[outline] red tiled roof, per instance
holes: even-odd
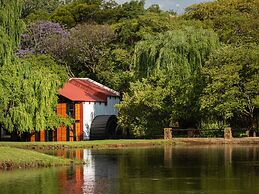
[[[64,87],[59,90],[59,94],[71,100],[72,101],[93,102],[105,102],[107,101],[107,97],[112,96],[119,96],[119,93],[107,87],[88,78],[72,78],[66,83],[65,83]]]

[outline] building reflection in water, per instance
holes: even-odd
[[[75,165],[77,166],[71,166],[59,172],[58,175],[59,183],[60,193],[83,193],[82,184],[83,186],[84,181],[83,176],[84,172],[83,171],[83,167],[79,165]],[[83,151],[81,150],[71,151],[58,150],[56,153],[57,156],[62,157],[73,159],[79,159],[79,160],[83,159]]]
[[[162,149],[156,149],[160,152],[155,152],[150,149],[139,149],[138,152],[134,150],[74,150],[63,152],[56,152],[57,155],[69,158],[83,159],[87,162],[84,166],[76,165],[65,169],[59,172],[59,181],[60,193],[82,193],[91,194],[96,193],[100,194],[117,193],[124,193],[128,188],[129,190],[133,187],[126,181],[132,181],[138,178],[142,183],[143,188],[137,184],[134,186],[142,189],[150,183],[144,181],[152,176],[166,178],[167,182],[170,182],[169,188],[181,188],[185,182],[180,182],[187,177],[188,182],[191,176],[195,180],[191,183],[198,185],[198,189],[204,189],[209,182],[213,189],[217,189],[217,185],[210,181],[218,178],[214,176],[219,174],[225,178],[217,180],[223,185],[233,181],[233,187],[240,184],[233,178],[238,175],[243,176],[243,173],[249,172],[252,177],[250,182],[256,184],[253,180],[253,177],[256,177],[256,172],[252,167],[244,166],[245,170],[240,170],[240,163],[235,161],[258,161],[258,147],[248,146],[233,146],[229,145],[223,146],[204,146],[186,146],[180,147],[166,146]],[[161,186],[158,181],[156,184],[158,190],[163,188],[162,185],[167,183],[161,181]],[[162,166],[159,171],[152,168],[162,162]],[[174,187],[172,185],[171,179],[173,179]],[[193,189],[191,184],[189,189]]]
[[[105,193],[110,193],[112,185],[114,186],[114,184],[111,184],[112,180],[118,177],[118,165],[117,158],[115,155],[104,153],[102,154],[98,152],[98,150],[75,150],[73,151],[57,151],[56,155],[65,157],[67,158],[85,160],[86,164],[82,166],[78,165],[72,166],[60,172],[58,176],[61,190],[60,193],[84,193],[89,194],[96,193],[101,194]]]
[[[84,181],[83,188],[84,193],[109,193],[111,190],[111,180],[118,177],[118,166],[117,157],[114,156],[109,154],[103,154],[98,152],[98,150],[84,150],[84,159],[87,163],[84,167],[84,173],[83,177]]]

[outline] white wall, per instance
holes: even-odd
[[[118,115],[118,111],[119,110],[115,109],[114,105],[119,103],[119,97],[108,97],[107,101],[107,105],[106,103],[102,103],[96,102],[97,103],[91,102],[84,102],[83,105],[83,123],[84,139],[89,139],[90,133],[90,128],[93,120],[96,116],[101,115]]]

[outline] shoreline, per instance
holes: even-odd
[[[0,146],[0,171],[3,170],[24,169],[37,168],[46,167],[50,167],[65,166],[69,165],[74,162],[73,161],[69,159],[62,158],[49,155],[35,151],[11,147],[8,147]]]
[[[259,137],[246,137],[242,138],[234,138],[230,139],[218,138],[173,138],[172,140],[152,139],[148,140],[142,139],[105,140],[86,141],[74,142],[0,142],[0,171],[3,170],[24,169],[46,167],[65,166],[70,165],[73,163],[77,164],[80,161],[75,161],[68,159],[47,155],[49,154],[44,154],[44,151],[51,150],[79,149],[113,149],[136,148],[142,148],[164,146],[168,145],[171,146],[198,146],[221,145],[245,145],[243,146],[259,145]]]
[[[109,140],[98,140],[90,141],[68,142],[0,142],[0,147],[2,146],[9,147],[26,149],[33,150],[48,150],[71,149],[104,149],[117,148],[140,147],[150,147],[168,145],[221,145],[225,144],[230,145],[237,145],[235,144],[244,145],[259,145],[259,137],[244,137],[242,138],[234,138],[230,139],[218,138],[173,138],[172,140],[154,139],[131,139]]]

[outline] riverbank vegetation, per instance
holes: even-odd
[[[175,143],[171,141],[169,141],[158,139],[123,139],[121,140],[100,140],[90,141],[68,142],[0,142],[0,146],[19,148],[25,149],[46,150],[71,149],[76,148],[102,149],[111,148],[135,147],[148,147],[157,146],[170,145],[174,145]]]
[[[185,128],[192,127],[204,130],[209,129],[221,129],[227,126],[235,128],[246,128],[258,130],[259,104],[259,47],[258,43],[259,17],[259,4],[257,0],[218,0],[194,5],[186,9],[184,15],[178,15],[174,12],[161,10],[158,5],[153,5],[148,8],[144,7],[145,1],[131,1],[120,5],[112,0],[79,0],[69,1],[49,0],[45,1],[33,0],[5,0],[0,2],[0,7],[2,14],[0,18],[0,73],[0,127],[18,133],[54,128],[62,123],[69,125],[73,120],[59,118],[54,111],[58,97],[58,90],[68,77],[89,77],[122,93],[122,102],[116,107],[120,110],[119,123],[121,127],[135,137],[154,137],[162,133],[162,128],[171,126]]]
[[[1,145],[0,150],[0,170],[8,170],[16,168],[30,168],[47,167],[56,166],[69,165],[72,161],[68,159],[61,158],[41,153],[35,151],[22,149],[11,147],[2,147]]]

